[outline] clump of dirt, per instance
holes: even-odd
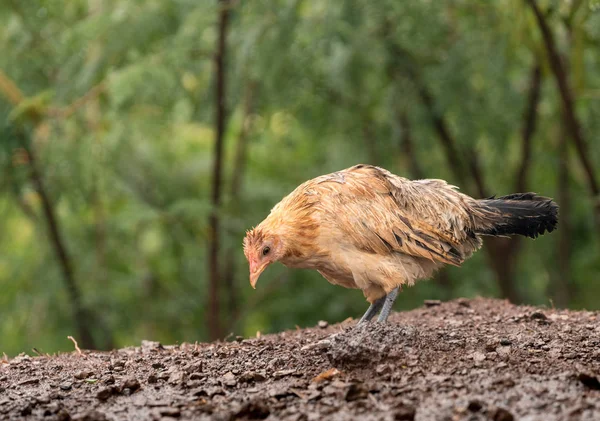
[[[167,346],[145,340],[140,346],[107,352],[87,351],[40,357],[21,356],[0,362],[0,419],[17,420],[203,420],[264,419],[305,420],[331,419],[444,420],[600,420],[600,315],[596,312],[578,312],[514,306],[504,301],[483,299],[461,300],[444,303],[429,300],[422,309],[392,315],[387,325],[373,324],[356,327],[352,321],[337,325],[320,323],[318,327],[229,342]]]
[[[396,324],[391,324],[369,323],[371,324],[354,325],[345,329],[343,333],[333,335],[328,339],[322,341],[322,347],[327,350],[327,357],[333,366],[348,369],[373,369],[379,364],[386,361],[395,362],[406,360],[411,356],[415,345],[418,340],[415,328],[400,326]]]

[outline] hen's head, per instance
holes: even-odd
[[[284,245],[280,236],[271,232],[267,229],[258,227],[247,232],[244,242],[244,253],[249,263],[250,275],[250,284],[254,289],[256,284],[261,273],[271,264],[281,259],[284,254]]]

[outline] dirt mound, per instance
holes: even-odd
[[[88,420],[263,419],[315,420],[319,419],[460,420],[600,420],[600,315],[596,312],[559,311],[529,307],[517,307],[500,300],[454,300],[447,303],[427,302],[425,307],[410,312],[393,314],[388,325],[354,326],[354,322],[286,332],[255,338],[209,344],[167,346],[145,341],[142,346],[105,353],[84,351],[45,357],[20,356],[0,364],[0,419]]]

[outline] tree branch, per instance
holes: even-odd
[[[589,190],[595,201],[596,212],[600,212],[600,188],[594,172],[594,167],[591,162],[587,144],[583,136],[580,123],[576,115],[574,102],[574,95],[569,85],[568,77],[566,69],[560,57],[553,34],[535,0],[524,0],[531,8],[535,15],[537,23],[542,35],[550,64],[561,98],[565,116],[565,121],[575,145],[578,156],[584,170]]]
[[[419,179],[425,178],[424,173],[417,158],[415,153],[411,127],[407,113],[404,111],[400,113],[399,119],[402,131],[402,137],[401,142],[402,150],[408,159],[412,178]]]
[[[523,192],[527,190],[527,177],[531,162],[531,145],[533,136],[536,129],[537,115],[537,110],[540,98],[541,78],[541,68],[538,62],[533,67],[531,78],[527,104],[524,114],[524,122],[522,130],[521,159],[514,188],[518,192]]]

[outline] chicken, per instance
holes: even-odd
[[[531,193],[519,193],[501,197],[478,200],[461,193],[444,181],[435,179],[411,180],[397,176],[382,168],[366,165],[358,165],[341,171],[321,176],[303,183],[274,207],[266,219],[247,233],[244,242],[244,253],[249,263],[251,287],[255,288],[260,275],[271,264],[278,261],[289,267],[315,269],[330,283],[344,287],[361,289],[370,305],[360,322],[370,321],[380,311],[379,321],[385,322],[402,285],[412,286],[417,280],[430,278],[436,270],[445,265],[459,266],[482,246],[482,235],[503,236],[516,234],[534,238],[555,229],[557,222],[558,206],[550,199]]]

